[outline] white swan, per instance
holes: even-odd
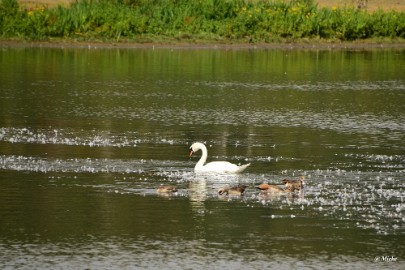
[[[250,164],[250,163],[239,166],[236,165],[226,161],[216,161],[205,164],[208,154],[206,146],[202,143],[197,142],[192,144],[189,150],[189,155],[190,157],[196,152],[199,150],[202,150],[202,155],[200,159],[197,163],[194,169],[197,172],[204,172],[225,173],[240,173],[246,169]]]

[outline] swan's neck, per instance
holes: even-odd
[[[202,150],[202,155],[200,159],[197,163],[195,167],[195,169],[198,169],[203,167],[206,162],[208,154],[207,149],[205,146],[206,145],[201,144],[200,146],[201,152]]]

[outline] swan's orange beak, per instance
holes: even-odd
[[[192,149],[190,148],[189,152],[189,156],[190,158],[193,154],[194,153]]]

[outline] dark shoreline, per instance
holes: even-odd
[[[342,42],[328,42],[324,41],[288,43],[260,43],[256,44],[246,43],[217,43],[213,42],[201,43],[188,43],[184,42],[170,43],[147,43],[125,42],[106,42],[84,41],[26,41],[0,40],[0,48],[54,48],[67,49],[71,48],[90,49],[198,49],[242,50],[259,49],[264,49],[303,50],[361,50],[384,49],[405,49],[405,42],[394,42],[390,43],[386,42],[370,42],[366,41]]]

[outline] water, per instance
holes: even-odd
[[[377,50],[355,51],[245,50],[95,49],[3,48],[0,53],[0,101],[0,265],[2,269],[86,269],[189,268],[193,269],[332,268],[342,267],[377,269],[402,269],[405,256],[405,201],[404,184],[405,156],[405,50]],[[199,156],[188,158],[188,147],[197,140],[208,145],[209,160],[227,160],[236,164],[252,163],[245,173],[235,176],[194,174],[193,168]],[[278,184],[285,178],[297,179],[301,174],[306,177],[307,186],[301,193],[286,195],[270,195],[261,193],[254,187],[263,182]],[[249,186],[244,196],[218,196],[217,191],[222,185],[243,183]],[[154,191],[162,184],[176,185],[180,192],[171,196],[161,196]]]

